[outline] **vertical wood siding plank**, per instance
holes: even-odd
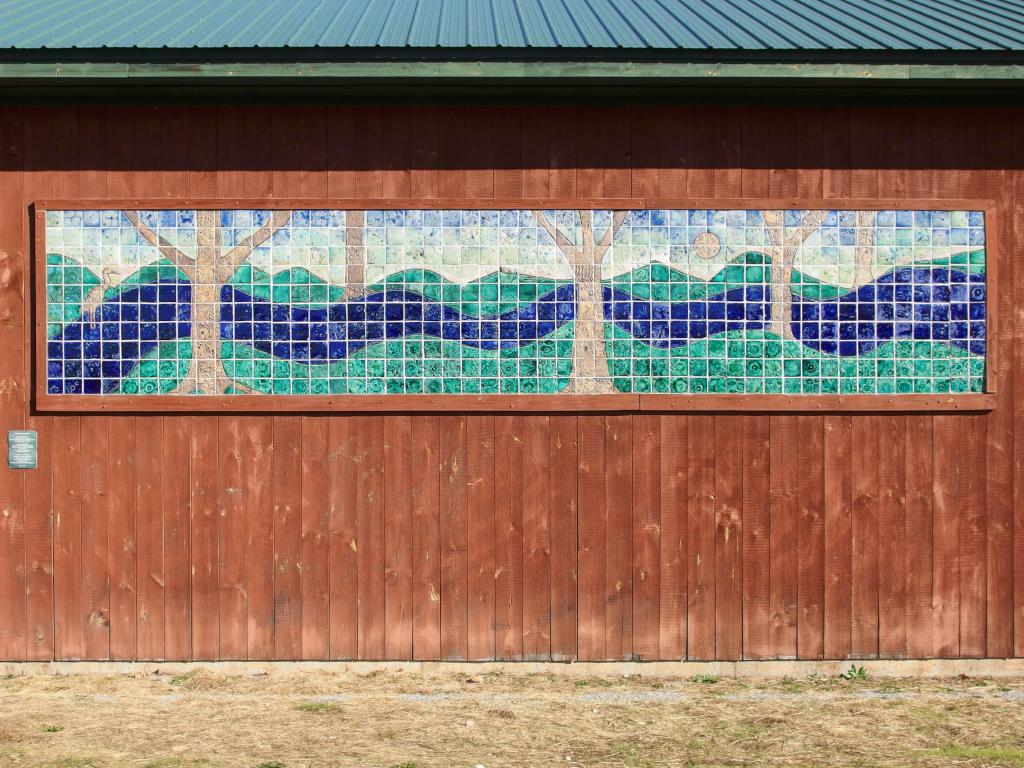
[[[768,195],[773,198],[794,196],[798,194],[798,183],[797,158],[798,146],[797,125],[798,119],[794,110],[774,110],[765,121],[766,125],[769,154]]]
[[[1019,271],[1016,259],[1001,259],[999,266],[999,290],[994,309],[1001,323],[994,376],[998,405],[987,417],[986,444],[987,491],[986,496],[987,528],[986,553],[987,577],[986,656],[1007,657],[1013,653],[1013,565],[1014,406],[1013,360],[1018,346],[1011,341],[1020,331],[1014,313]],[[1013,135],[999,111],[985,112],[984,160],[979,165],[985,166],[983,196],[997,201],[997,220],[986,222],[986,252],[989,259],[1000,258],[1013,244],[1014,205],[1013,172],[1006,170],[1004,158],[1013,158]],[[978,149],[964,143],[965,164],[977,159]]]
[[[851,196],[852,173],[851,172],[850,111],[845,108],[831,108],[824,110],[823,125],[823,134],[822,193],[825,198],[840,200]]]
[[[30,414],[25,426],[38,432],[39,462],[36,470],[25,479],[25,507],[27,511],[25,527],[27,652],[25,659],[32,661],[46,661],[55,659],[54,630],[54,483],[53,470],[54,442],[54,416]],[[24,200],[35,200],[49,196],[52,186],[52,175],[45,160],[52,151],[54,130],[58,115],[54,111],[12,112],[21,116],[24,153]],[[31,244],[35,233],[30,216],[21,215],[24,243]],[[31,371],[35,359],[33,346],[22,341],[25,371]],[[32,302],[23,301],[26,328],[34,327],[34,309]],[[24,270],[25,297],[31,294],[30,270]],[[28,398],[30,378],[26,376],[23,391]],[[28,125],[31,114],[31,131]]]
[[[1024,395],[1024,346],[1019,340],[1024,331],[1024,319],[1021,315],[1021,303],[1019,298],[1024,290],[1024,271],[1014,263],[1011,283],[1013,294],[1012,301],[1015,312],[1003,322],[1012,327],[1013,337],[1003,334],[1004,339],[1010,338],[1012,378],[1014,444],[1013,448],[1012,527],[1012,572],[1013,652],[1015,656],[1024,656],[1024,484],[1021,480],[1022,467],[1024,467],[1024,444],[1018,445],[1015,435],[1024,433],[1024,409],[1018,402]],[[1024,125],[1017,119],[1013,136],[1012,190],[1013,216],[1012,244],[1018,250],[1024,241],[1024,171]]]
[[[387,198],[409,198],[411,191],[411,149],[410,138],[411,128],[409,114],[404,110],[388,111],[383,116],[382,194]]]
[[[412,120],[417,130],[411,131],[410,140],[411,171],[410,176],[410,195],[414,198],[435,198],[439,196],[439,124],[437,108],[419,108],[412,113]]]
[[[515,477],[522,483],[523,589],[523,659],[539,661],[550,660],[551,652],[551,521],[550,442],[549,416],[521,416],[523,429],[522,462],[521,472]]]
[[[742,150],[743,146],[743,128],[740,109],[725,109],[720,112],[725,119],[713,122],[712,134],[714,139],[711,164],[714,169],[713,173],[714,195],[723,197],[739,194],[742,188],[743,176]],[[693,182],[692,173],[688,178],[688,182]]]
[[[684,150],[686,154],[686,174],[678,180],[685,182],[688,197],[710,197],[714,195],[715,169],[715,145],[719,123],[718,114],[712,114],[709,110],[691,109],[687,111],[689,127],[685,130],[686,142]]]
[[[164,565],[164,657],[169,660],[187,660],[192,657],[191,598],[191,486],[192,482],[191,459],[191,431],[192,419],[187,417],[166,417],[163,421],[161,460],[164,467],[173,470],[164,472],[162,478]]]
[[[487,660],[495,658],[495,625],[494,552],[495,518],[494,475],[495,447],[494,415],[474,415],[467,419],[467,498],[468,520],[468,656],[473,660]]]
[[[28,241],[23,240],[25,208],[23,201],[24,127],[21,110],[6,108],[0,116],[0,145],[3,149],[3,158],[0,162],[0,321],[0,426],[3,430],[24,429],[31,384],[27,358],[24,353],[26,341],[32,338],[26,310],[27,298],[31,293],[28,280],[31,249],[27,249]],[[0,660],[25,660],[27,649],[26,515],[36,515],[36,510],[26,508],[26,484],[28,472],[0,467]]]
[[[356,197],[358,193],[371,197],[371,192],[361,185],[357,194],[357,168],[367,160],[359,156],[355,143],[355,125],[357,117],[363,114],[362,110],[346,107],[342,108],[326,108],[327,130],[327,174],[328,196],[339,199]],[[366,130],[363,125],[360,130]]]
[[[384,659],[385,626],[384,543],[384,455],[383,422],[376,416],[359,416],[356,427],[357,491],[356,505],[357,513],[358,607],[358,658],[371,660]]]
[[[204,158],[204,174],[199,185],[202,190],[210,192],[212,196],[243,198],[266,199],[273,195],[272,174],[249,170],[253,164],[251,153],[267,152],[271,143],[268,118],[258,118],[249,111],[227,108],[218,108],[215,114],[215,128],[210,142],[215,146],[215,156],[211,159]],[[259,127],[265,128],[266,136],[254,135]],[[258,125],[250,126],[249,117],[258,121]],[[282,156],[287,155],[287,147],[281,147]],[[190,186],[197,186],[194,177]]]
[[[192,658],[198,660],[216,660],[219,652],[219,598],[217,582],[217,475],[218,429],[217,416],[192,417],[191,442],[191,538]]]
[[[136,617],[137,613],[136,584],[136,491],[137,449],[134,416],[101,417],[109,419],[110,438],[108,461],[109,516],[108,545],[110,592],[110,658],[117,660],[129,660],[137,657]]]
[[[164,591],[166,582],[164,562],[164,517],[162,488],[164,469],[162,461],[163,429],[163,417],[147,416],[134,419],[137,445],[135,501],[136,510],[137,566],[136,572],[137,590],[137,655],[139,659],[160,660],[165,659],[164,626],[165,622]]]
[[[824,417],[802,416],[797,420],[801,438],[798,452],[801,468],[798,495],[798,594],[797,657],[803,659],[820,659],[824,657],[825,549],[824,524]],[[816,108],[791,111],[796,123],[795,165],[796,169],[796,194],[801,197],[820,198],[824,196],[825,137],[823,111]]]
[[[633,659],[632,571],[632,430],[631,417],[626,415],[608,415],[606,419],[605,454],[605,505],[607,525],[606,546],[606,616],[605,639],[606,655],[608,659]]]
[[[660,571],[659,620],[659,658],[663,660],[680,660],[686,655],[687,554],[687,417],[673,414],[660,416],[660,470],[661,546],[659,556]]]
[[[218,130],[218,137],[222,146],[226,143],[231,143],[239,163],[226,166],[240,170],[245,197],[257,200],[265,200],[273,197],[292,196],[298,192],[297,163],[298,148],[294,131],[290,126],[283,129],[281,116],[275,121],[275,115],[284,116],[282,109],[273,112],[257,107],[232,107],[222,110],[222,118],[236,130]],[[228,194],[227,185],[218,169],[219,194]],[[253,158],[266,158],[275,157],[275,164],[254,162]],[[290,114],[286,122],[293,123]]]
[[[878,196],[878,164],[877,153],[879,144],[878,127],[880,120],[879,111],[870,109],[855,109],[850,112],[850,141],[851,195],[856,198],[870,198]]]
[[[743,594],[743,658],[758,659],[771,657],[771,630],[772,620],[770,578],[771,574],[770,559],[770,446],[769,419],[765,416],[744,416],[742,439],[743,469],[742,481],[743,521],[743,572],[742,576]]]
[[[325,199],[329,197],[328,174],[328,135],[327,112],[323,106],[301,108],[299,115],[299,151],[300,161],[299,184],[300,193],[304,198]]]
[[[54,573],[54,611],[56,658],[62,660],[82,659],[86,656],[84,625],[82,618],[83,601],[82,584],[83,550],[82,543],[82,465],[80,417],[61,417],[53,419],[54,454],[53,463]]]
[[[328,434],[328,417],[318,415],[301,417],[301,537],[302,651],[302,659],[321,660],[329,657],[329,532],[327,456]]]
[[[440,111],[439,160],[439,193],[441,197],[466,198],[467,192],[465,113],[462,109],[446,108]]]
[[[857,472],[852,473],[853,511],[851,544],[852,548],[852,567],[851,598],[852,602],[851,655],[857,659],[878,656],[878,524],[879,434],[881,430],[881,419],[874,416],[855,416],[853,420],[853,455],[856,459]]]
[[[586,168],[595,169],[594,190],[601,190],[600,194],[604,194],[603,170],[611,159],[599,163],[596,158],[588,162],[579,154],[580,125],[580,110],[562,108],[552,111],[548,122],[549,136],[549,161],[548,170],[549,184],[548,191],[551,196],[557,198],[568,198],[575,197],[580,186],[580,170]]]
[[[907,425],[906,416],[883,416],[882,423],[883,431],[879,440],[879,655],[890,658],[905,658],[907,641],[906,630],[906,477]]]
[[[980,657],[986,654],[987,636],[988,507],[987,503],[988,479],[992,470],[988,462],[990,442],[987,435],[988,417],[972,415],[964,419],[965,427],[961,455],[960,576],[961,580],[960,657]],[[950,148],[948,160],[955,169],[960,196],[978,198],[985,196],[984,162],[978,155],[985,146],[985,122],[976,118],[969,119],[962,111],[956,111],[941,129],[932,121],[932,142]],[[956,139],[951,141],[950,128],[956,129]],[[997,320],[1001,322],[1005,315],[998,313]],[[1001,271],[998,278],[1001,284],[1004,278]]]
[[[797,450],[797,463],[799,467],[799,479],[797,489],[798,525],[798,584],[797,654],[800,659],[821,659],[824,655],[824,589],[825,567],[824,508],[824,420],[822,416],[798,416],[799,444]]]
[[[495,117],[493,109],[475,109],[467,113],[465,125],[466,136],[488,136],[488,141],[468,141],[466,145],[465,165],[466,169],[466,194],[471,199],[485,200],[494,197],[495,168],[496,162],[494,154],[496,148],[493,139],[495,127]]]
[[[245,579],[247,599],[246,612],[246,658],[253,660],[270,660],[274,658],[275,606],[274,522],[275,518],[273,486],[274,474],[274,433],[273,418],[266,416],[247,416],[242,419],[245,493]]]
[[[529,109],[524,111],[519,121],[519,144],[514,155],[509,148],[503,156],[509,162],[521,166],[520,182],[519,187],[524,197],[548,197],[550,193],[550,175],[549,171],[551,152],[551,113],[542,109]]]
[[[412,417],[413,469],[409,479],[415,490],[412,514],[413,524],[413,650],[414,658],[420,660],[435,660],[441,658],[440,573],[440,433],[439,416],[424,414]]]
[[[523,116],[530,113],[515,107],[497,109],[495,113],[492,142],[494,155],[494,196],[509,199],[527,195],[524,191],[524,178],[530,166],[527,160],[528,145],[522,139],[523,125]]]
[[[743,463],[744,416],[714,416],[714,477],[715,553],[714,559],[715,615],[715,658],[721,660],[739,660],[742,655],[742,610],[743,594],[742,547],[744,528]]]
[[[687,657],[696,660],[710,660],[715,658],[715,504],[714,500],[715,484],[714,472],[715,460],[715,422],[713,416],[696,415],[688,417],[688,456],[687,499],[689,556],[688,577],[687,638]]]
[[[34,474],[25,481],[25,508],[32,512],[26,516],[26,620],[27,647],[24,658],[28,661],[49,661],[55,659],[54,636],[53,548],[53,464],[54,442],[52,417],[34,417],[27,421],[26,427],[38,432],[38,463]]]
[[[296,660],[301,658],[302,646],[302,598],[300,565],[301,549],[301,468],[302,456],[301,433],[301,416],[273,416],[273,471],[274,551],[275,574],[274,579],[274,660]]]
[[[605,417],[601,415],[580,415],[577,426],[578,440],[577,479],[579,531],[578,558],[578,655],[581,660],[602,660],[606,658],[605,631],[606,603],[604,596],[606,580],[606,504],[604,488],[605,446]],[[496,483],[501,482],[501,465],[496,467]]]
[[[602,130],[607,145],[603,153],[603,194],[608,197],[617,198],[625,198],[631,195],[633,159],[631,152],[632,145],[630,111],[621,107],[604,112],[604,128],[598,120],[587,124],[587,130]],[[582,196],[588,194],[581,184],[576,184],[576,194]]]
[[[657,118],[656,110],[648,108],[632,110],[629,114],[630,128],[631,187],[628,196],[642,198],[646,197],[654,198],[660,195],[660,181],[663,175],[662,156],[671,154],[678,158],[684,137],[683,132],[679,130],[680,125],[679,116],[675,113],[663,125]],[[685,184],[677,186],[677,194],[681,194],[685,189]],[[667,144],[671,142],[673,152],[666,146],[662,149],[663,140]]]
[[[971,415],[961,419],[959,450],[961,455],[960,472],[960,525],[959,537],[960,579],[960,619],[959,656],[964,657],[983,657],[986,649],[986,581],[986,488],[985,484],[986,464],[986,416]]]
[[[464,660],[468,658],[468,558],[467,451],[466,416],[445,416],[440,418],[440,482],[441,504],[440,533],[441,557],[440,609],[441,613],[441,657],[450,660]]]
[[[853,448],[853,421],[858,417],[847,415],[825,416],[824,431],[824,498],[825,506],[824,529],[825,544],[824,627],[824,657],[831,659],[846,659],[851,653],[852,591],[853,552],[851,547],[853,516],[853,492],[851,467],[855,466]]]
[[[743,499],[743,654],[745,658],[758,659],[772,657],[772,646],[771,557],[770,451],[769,416],[750,416],[744,418],[743,447],[744,468],[742,477]],[[768,134],[753,112],[745,111],[740,114],[742,149],[741,194],[748,197],[767,197],[769,193],[769,176],[767,166],[769,162]]]
[[[577,476],[578,459],[577,416],[550,416],[550,450],[549,457],[551,492],[551,521],[550,525],[551,551],[551,657],[554,661],[574,660],[577,654],[577,555],[578,533]]]
[[[960,656],[960,556],[961,470],[960,461],[964,446],[963,416],[934,416],[933,429],[933,580],[933,656],[939,658],[954,658]]]
[[[270,171],[260,168],[246,169],[246,184],[248,189],[268,191],[275,197],[294,199],[301,195],[302,176],[300,159],[302,154],[301,110],[279,109],[261,110],[262,114],[254,120],[247,120],[247,129],[261,133],[256,148],[271,147],[275,160]]]
[[[930,152],[931,141],[927,130],[914,136],[908,125],[915,121],[914,116],[907,114],[896,114],[887,110],[879,112],[878,135],[886,137],[886,141],[880,141],[877,150],[877,194],[882,197],[898,198],[913,195],[910,186],[916,181],[920,183],[911,170],[917,164],[920,152]],[[919,194],[926,195],[927,191],[922,192],[918,187]]]
[[[632,417],[633,438],[632,445],[633,478],[631,506],[633,513],[632,529],[633,537],[633,620],[634,632],[633,653],[638,660],[657,660],[660,654],[660,564],[662,525],[661,504],[661,418],[653,414],[637,414]]]
[[[412,592],[413,588],[413,498],[416,490],[410,481],[412,469],[412,415],[399,415],[386,417],[384,428],[384,456],[385,462],[384,481],[385,549],[385,659],[411,659],[413,654]]]
[[[212,120],[205,122],[200,126],[193,126],[195,120],[203,121],[203,115],[197,115],[193,112],[170,108],[157,110],[156,120],[159,125],[157,130],[161,140],[143,148],[144,139],[135,143],[135,157],[144,156],[151,158],[147,163],[147,167],[159,168],[161,188],[158,195],[169,198],[180,198],[190,193],[191,175],[190,170],[192,166],[189,155],[191,147],[191,130],[199,130],[206,133],[216,132],[216,122]],[[136,168],[141,162],[136,158]],[[138,185],[136,181],[136,194],[138,194]]]
[[[330,564],[329,577],[330,599],[329,626],[330,659],[356,659],[358,649],[358,591],[357,494],[357,466],[355,459],[357,452],[357,418],[353,416],[332,416],[329,422],[327,463],[330,546]]]
[[[961,655],[962,570],[967,564],[962,561],[962,519],[966,512],[962,495],[963,472],[965,468],[965,441],[970,445],[969,431],[965,434],[963,417],[935,416],[933,428],[933,457],[934,477],[932,530],[933,552],[932,604],[933,608],[933,655],[940,657],[955,657]],[[940,198],[948,198],[959,194],[959,170],[956,166],[958,135],[946,137],[949,128],[938,125],[934,115],[930,132],[930,150],[934,160],[931,176],[932,194]],[[954,118],[949,112],[940,117],[946,121]]]
[[[771,637],[772,657],[795,658],[797,653],[799,587],[798,557],[799,503],[797,498],[800,472],[798,453],[800,435],[796,416],[770,416],[770,545]]]
[[[931,656],[933,648],[932,591],[933,559],[932,522],[933,476],[933,449],[932,416],[907,416],[907,446],[905,462],[906,484],[906,625],[907,655],[912,658],[925,658]]]
[[[714,454],[712,503],[714,510],[713,598],[711,602],[714,611],[715,659],[738,659],[742,652],[742,605],[743,583],[742,564],[740,553],[743,534],[741,519],[743,512],[743,479],[741,465],[743,458],[743,416],[719,416],[714,418]],[[698,477],[698,489],[703,481]]]
[[[111,528],[108,465],[112,458],[109,436],[110,419],[105,416],[94,416],[81,419],[82,471],[81,499],[82,575],[82,620],[85,643],[85,659],[106,660],[110,658],[111,559],[109,541]]]
[[[689,151],[691,116],[703,110],[673,109],[664,120],[662,110],[652,110],[646,122],[634,126],[633,138],[634,154],[642,144],[656,147],[657,154],[653,161],[656,169],[655,178],[649,182],[643,181],[645,197],[660,195],[667,197],[688,194],[688,177],[690,160]],[[634,181],[634,187],[640,186]]]
[[[218,658],[228,660],[246,659],[248,655],[247,624],[248,600],[246,552],[246,540],[248,524],[246,513],[246,438],[242,417],[229,416],[221,419],[219,433],[217,460],[218,480],[217,492],[219,617],[220,625]]]
[[[523,443],[521,423],[517,417],[497,416],[495,420],[495,557],[496,657],[500,660],[515,660],[523,657],[523,514],[524,510],[522,493]]]

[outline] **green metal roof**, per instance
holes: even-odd
[[[82,49],[289,49],[396,49],[450,53],[455,49],[536,49],[535,55],[554,50],[742,52],[846,51],[851,52],[1024,52],[1024,0],[0,0],[0,48],[28,51]]]

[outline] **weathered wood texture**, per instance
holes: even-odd
[[[719,110],[213,109],[5,109],[0,122],[0,415],[3,427],[39,430],[40,468],[25,472],[0,468],[0,659],[290,659],[309,658],[594,659],[932,657],[1024,655],[1024,479],[1014,437],[1024,412],[1013,405],[1024,371],[1024,271],[1013,257],[1024,247],[1024,111]],[[996,408],[987,414],[559,414],[49,415],[31,411],[30,201],[46,196],[184,198],[616,198],[637,197],[990,198],[996,205],[988,255],[997,272]]]

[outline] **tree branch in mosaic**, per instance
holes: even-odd
[[[609,370],[605,334],[604,303],[601,264],[612,244],[615,236],[627,219],[628,211],[612,211],[610,224],[598,240],[591,210],[576,211],[580,224],[582,246],[579,246],[540,210],[534,210],[533,214],[538,223],[548,234],[570,264],[574,276],[576,310],[575,314],[572,373],[566,392],[594,394],[616,392]]]

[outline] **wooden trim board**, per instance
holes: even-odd
[[[34,250],[35,381],[33,407],[38,412],[118,413],[122,412],[185,413],[334,412],[628,412],[653,411],[820,413],[863,412],[977,412],[995,409],[994,375],[998,327],[996,316],[987,317],[986,389],[985,393],[881,395],[700,394],[506,395],[50,395],[45,390],[46,373],[45,214],[47,210],[94,210],[252,209],[271,210],[312,209],[358,210],[463,208],[472,210],[515,209],[731,209],[794,209],[883,210],[895,208],[918,210],[981,210],[985,213],[986,233],[996,233],[995,201],[984,199],[896,198],[882,199],[850,198],[839,201],[815,198],[546,198],[532,199],[402,198],[276,199],[198,198],[51,198],[36,200],[32,206]],[[989,256],[990,240],[986,240],[987,307],[996,306],[996,281],[989,279],[998,260]]]

